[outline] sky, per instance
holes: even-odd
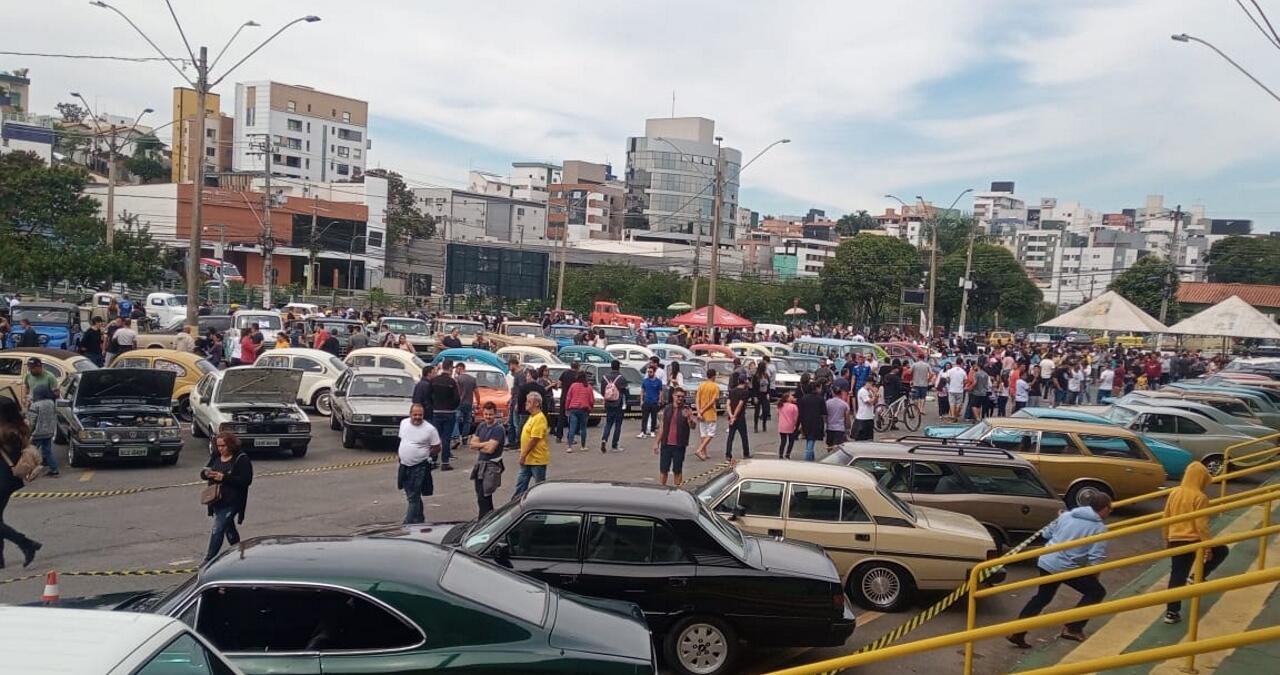
[[[834,216],[861,208],[876,213],[894,204],[885,194],[948,205],[963,188],[986,189],[993,180],[1013,180],[1030,205],[1049,196],[1106,212],[1142,205],[1147,194],[1164,194],[1166,206],[1202,204],[1211,217],[1252,218],[1259,230],[1280,229],[1280,104],[1206,46],[1170,41],[1170,34],[1187,32],[1213,43],[1274,89],[1280,89],[1280,55],[1232,0],[1129,0],[1056,2],[926,1],[773,2],[749,0],[611,2],[559,0],[524,2],[290,0],[171,0],[189,41],[216,53],[240,24],[253,19],[263,26],[244,30],[214,71],[215,78],[285,22],[312,13],[323,20],[295,25],[237,68],[218,87],[225,113],[234,114],[234,82],[270,79],[364,99],[370,106],[370,166],[398,170],[416,185],[465,186],[469,168],[509,174],[511,162],[581,160],[612,163],[616,174],[624,175],[626,137],[642,135],[646,120],[675,114],[713,118],[726,143],[750,157],[776,139],[789,138],[742,174],[741,204],[765,214],[800,214],[817,207]],[[179,74],[162,62],[86,61],[0,54],[0,70],[30,67],[32,112],[48,112],[78,90],[100,111],[132,116],[149,106],[164,123]],[[81,0],[46,0],[9,8],[1,50],[151,57],[155,53],[121,17]],[[187,54],[164,0],[113,0],[170,57]],[[1261,0],[1271,10],[1280,27],[1280,1]]]

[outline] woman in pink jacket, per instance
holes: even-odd
[[[787,392],[781,396],[778,404],[779,412],[778,428],[780,440],[778,455],[779,458],[789,459],[795,441],[798,435],[797,431],[799,412],[793,393]]]
[[[588,417],[593,406],[595,394],[593,389],[587,382],[586,371],[578,372],[577,380],[571,384],[568,390],[562,394],[564,398],[563,407],[567,412],[569,425],[567,453],[572,453],[574,449],[574,438],[580,432],[583,450],[587,449],[587,439]]]

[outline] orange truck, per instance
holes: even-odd
[[[613,325],[626,326],[637,329],[643,321],[642,317],[634,315],[623,314],[619,312],[617,303],[605,301],[594,302],[594,307],[591,317],[591,324],[596,325]]]

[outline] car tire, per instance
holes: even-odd
[[[357,442],[355,432],[351,427],[343,425],[341,429],[341,444],[343,448],[352,449],[356,447]]]
[[[703,615],[694,615],[679,620],[671,627],[663,639],[663,651],[668,666],[681,675],[720,675],[731,672],[741,652],[742,648],[732,627],[719,618]]]
[[[191,422],[191,433],[194,438],[207,438],[208,434],[201,428],[198,421],[193,418]]]
[[[330,419],[329,424],[330,429],[336,431],[341,431],[341,426],[340,421],[338,416],[336,413],[330,415]]]
[[[67,464],[69,467],[78,468],[85,466],[85,459],[73,441],[68,444],[67,457]]]
[[[900,611],[905,608],[914,596],[914,582],[909,573],[899,565],[881,561],[874,561],[861,564],[851,573],[847,583],[847,591],[850,598],[859,605],[870,610],[887,613]]]
[[[177,416],[181,422],[192,422],[194,420],[189,396],[183,396],[178,400],[177,407]]]
[[[1206,456],[1199,461],[1205,466],[1211,476],[1217,476],[1228,470],[1224,462],[1224,456],[1220,454],[1212,454]]]
[[[302,446],[296,446],[291,449],[291,453],[294,458],[300,458],[305,457],[308,451],[308,445],[304,445]]]
[[[1088,500],[1090,495],[1097,492],[1101,492],[1113,497],[1114,496],[1109,488],[1101,482],[1093,481],[1083,481],[1071,487],[1068,491],[1065,497],[1065,501],[1069,509],[1088,505]]]
[[[314,395],[311,404],[319,415],[326,416],[332,416],[332,400],[330,390],[326,388],[320,390]]]

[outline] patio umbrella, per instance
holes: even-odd
[[[1168,328],[1116,292],[1108,291],[1102,295],[1053,319],[1039,324],[1048,327],[1071,328],[1087,330],[1122,332],[1160,333],[1167,332]]]
[[[1237,296],[1234,295],[1170,327],[1167,332],[1177,334],[1229,337],[1236,338],[1280,339],[1280,327],[1270,318]]]
[[[789,316],[806,315],[807,311],[800,307],[792,307],[785,311],[783,315]]]
[[[673,311],[679,311],[683,312],[692,309],[692,305],[688,303],[682,302],[676,302],[667,306],[667,309]]]

